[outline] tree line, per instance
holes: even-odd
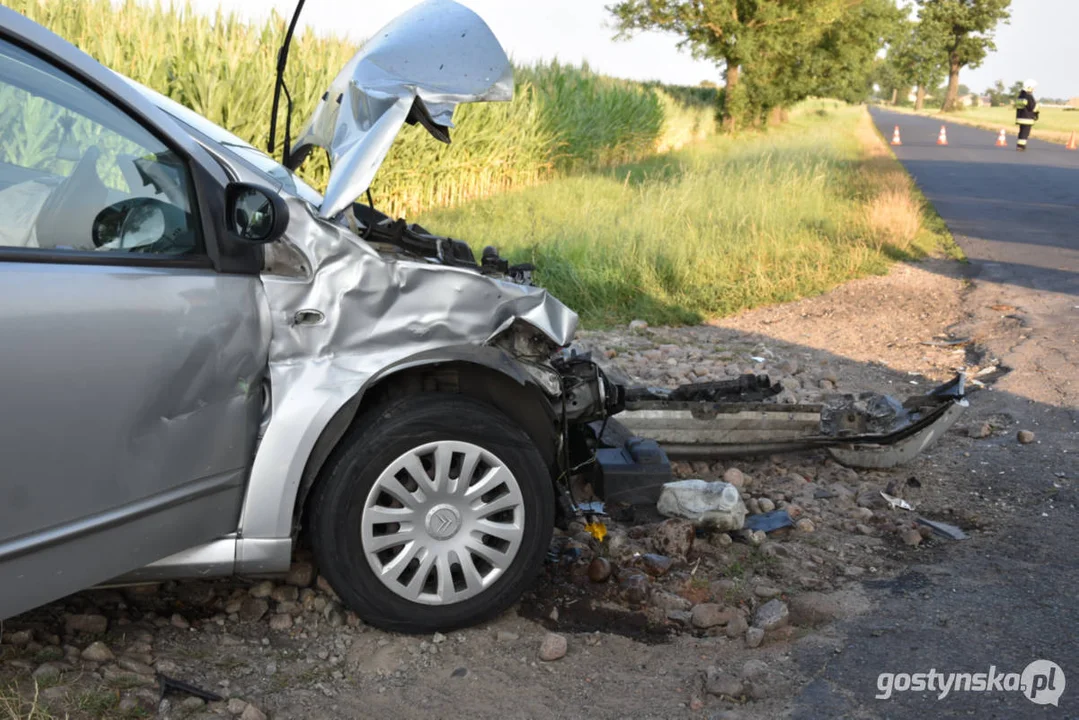
[[[728,129],[757,125],[782,118],[786,109],[809,96],[829,97],[852,102],[865,102],[877,87],[894,95],[917,87],[920,107],[926,96],[947,78],[943,110],[953,110],[959,103],[961,70],[978,66],[995,47],[994,32],[999,23],[1009,20],[1011,0],[915,0],[898,4],[896,0],[620,0],[608,6],[621,38],[640,31],[657,30],[678,34],[681,46],[698,58],[713,61],[722,74],[721,114]]]

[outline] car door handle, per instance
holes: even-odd
[[[296,312],[293,317],[293,325],[300,326],[307,326],[320,324],[325,320],[325,316],[321,311],[314,309],[303,309]]]

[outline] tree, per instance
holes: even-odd
[[[907,21],[903,24],[897,40],[889,49],[888,60],[894,67],[894,73],[901,87],[917,86],[915,110],[923,110],[927,91],[937,88],[947,72],[944,64],[945,52],[945,37],[936,25],[928,25],[922,22]]]
[[[865,101],[871,92],[876,68],[879,64],[878,55],[881,48],[896,41],[904,30],[903,13],[892,0],[865,0],[846,11],[842,20],[826,28],[820,40],[814,44],[801,67],[809,79],[807,91],[813,95],[834,98],[853,103]]]
[[[716,0],[620,0],[606,8],[614,15],[619,36],[624,37],[641,30],[663,30],[681,36],[680,46],[688,48],[696,58],[711,60],[722,67],[724,75],[723,110],[725,125],[729,128],[756,121],[772,109],[785,107],[805,97],[819,84],[814,77],[838,57],[820,46],[828,31],[849,20],[855,23],[860,19],[853,12],[866,3],[876,6],[895,4],[893,0]],[[861,67],[863,63],[844,47],[841,62]],[[842,85],[834,77],[827,82],[836,88]],[[874,55],[881,46],[879,42],[870,51]]]
[[[944,38],[944,46],[949,78],[948,88],[942,110],[951,111],[955,109],[959,92],[959,74],[963,67],[977,68],[989,52],[995,50],[994,33],[997,25],[1010,19],[1010,0],[916,0],[920,8],[919,15],[920,23]]]
[[[985,94],[989,97],[991,107],[998,107],[1005,104],[1006,91],[1003,80],[998,79],[991,88],[987,89]]]
[[[904,83],[904,79],[893,61],[891,50],[888,57],[878,62],[874,72],[874,81],[879,87],[878,97],[893,105],[898,104],[900,86]]]

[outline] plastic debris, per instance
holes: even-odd
[[[585,530],[589,533],[599,542],[603,542],[603,541],[607,535],[607,528],[604,522],[597,521],[596,522],[592,522],[585,525]]]
[[[903,499],[893,496],[881,491],[880,494],[891,507],[893,509],[900,508],[913,512],[914,508],[910,503]]]
[[[575,546],[564,547],[559,558],[573,562],[582,559],[583,555],[583,551],[582,548]]]
[[[917,522],[930,528],[937,534],[949,539],[956,540],[962,540],[967,539],[970,537],[957,526],[941,522],[931,520],[918,516]]]
[[[663,516],[686,518],[699,527],[707,527],[721,531],[740,530],[743,526],[746,513],[746,507],[736,487],[728,483],[720,481],[708,482],[697,479],[664,483],[656,508]]]
[[[748,530],[757,531],[762,531],[766,533],[795,525],[787,510],[776,510],[768,513],[757,514],[746,517],[744,523],[744,528]]]
[[[204,700],[208,702],[218,702],[224,700],[221,696],[211,691],[204,690],[189,683],[179,680],[157,673],[156,678],[158,682],[160,692],[162,697],[170,692],[187,694]]]
[[[606,516],[605,505],[603,501],[596,500],[594,501],[578,504],[578,508],[580,512],[586,515]]]

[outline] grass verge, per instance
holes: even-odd
[[[800,106],[785,126],[763,133],[716,137],[687,149],[606,170],[576,175],[449,209],[428,212],[418,219],[426,226],[481,246],[493,243],[515,261],[535,263],[539,282],[581,314],[586,326],[602,326],[640,318],[655,324],[693,323],[752,307],[818,294],[852,278],[886,271],[893,261],[919,258],[931,253],[954,252],[952,239],[874,129],[865,109],[818,102]]]

